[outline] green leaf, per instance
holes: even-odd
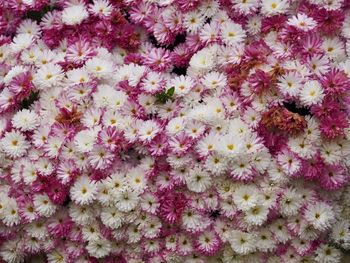
[[[171,88],[167,90],[167,94],[170,98],[171,97],[173,96],[175,91],[175,87],[171,87]]]
[[[166,91],[161,92],[156,94],[156,100],[158,103],[162,103],[163,104],[167,102],[174,94],[175,90],[175,87],[172,87],[170,88]]]

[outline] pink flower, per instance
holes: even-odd
[[[329,165],[324,168],[321,176],[320,181],[322,187],[328,190],[336,190],[343,186],[348,180],[346,173],[346,171],[343,166],[337,165],[335,165],[331,166]]]

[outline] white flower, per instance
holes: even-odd
[[[251,253],[255,250],[256,243],[256,237],[251,233],[249,233],[237,230],[233,230],[228,233],[228,240],[231,246],[231,247],[236,253],[244,255]]]
[[[226,76],[222,73],[216,72],[215,71],[207,74],[203,77],[201,81],[205,87],[206,86],[209,89],[225,88],[227,84],[227,80]]]
[[[84,68],[75,68],[77,69],[73,69],[66,72],[67,79],[67,83],[68,83],[71,85],[86,83],[90,81],[90,79],[89,72]]]
[[[286,226],[286,222],[282,219],[278,219],[270,226],[270,230],[273,234],[274,238],[277,242],[284,243],[285,243],[292,238],[291,237],[289,230]]]
[[[250,225],[259,226],[263,224],[267,219],[268,213],[269,213],[269,209],[266,207],[262,205],[256,205],[245,212],[244,220]]]
[[[67,7],[63,9],[62,14],[62,22],[67,25],[77,25],[79,24],[89,16],[89,15],[84,5],[84,4],[79,3],[81,4],[72,5]]]
[[[298,14],[294,16],[287,21],[287,24],[298,28],[304,31],[308,31],[316,27],[317,23],[316,22],[313,18],[309,17],[306,15],[302,13],[298,13]]]
[[[317,202],[316,204],[307,206],[304,216],[306,220],[310,223],[317,229],[323,231],[330,227],[333,222],[335,218],[334,212],[332,211],[332,207],[322,202]]]
[[[10,46],[13,52],[19,52],[30,47],[34,39],[33,36],[27,33],[21,33],[23,34],[19,34],[14,37],[11,46]]]
[[[26,110],[28,109],[23,109],[15,114],[12,119],[12,125],[16,128],[21,130],[22,131],[30,131],[35,129],[39,124],[39,117],[34,111]]]
[[[323,39],[322,46],[323,49],[328,57],[332,59],[338,60],[342,60],[346,58],[345,51],[344,43],[338,37],[334,37],[332,38],[327,38]]]
[[[208,189],[211,185],[212,182],[210,174],[204,171],[199,167],[195,167],[190,171],[188,176],[184,179],[186,179],[186,184],[189,190],[193,191],[198,193],[203,192]]]
[[[168,123],[166,127],[166,131],[171,135],[177,134],[185,129],[185,119],[181,117],[175,117],[177,118],[172,118]]]
[[[256,245],[258,250],[264,252],[272,251],[276,246],[275,241],[273,237],[272,232],[267,229],[262,229],[257,235],[256,239],[257,239]]]
[[[262,4],[261,2],[262,7],[261,12],[266,15],[269,16],[284,13],[286,12],[288,7],[289,7],[288,2],[287,0],[262,0]]]
[[[261,196],[258,191],[258,190],[255,186],[251,185],[240,185],[235,191],[233,195],[233,200],[238,209],[242,210],[243,211],[247,211],[257,205]]]
[[[54,205],[46,194],[37,194],[35,195],[34,196],[34,200],[33,202],[35,207],[35,211],[37,211],[39,215],[46,217],[48,217],[52,215],[56,210],[56,206]]]
[[[21,244],[22,244],[18,239],[14,239],[12,240],[8,240],[3,243],[0,249],[0,255],[2,259],[6,262],[11,263],[23,262],[25,256],[21,249],[18,249],[18,245]]]
[[[59,65],[51,63],[44,65],[40,67],[34,75],[33,78],[34,83],[41,89],[52,87],[57,85],[60,83],[64,76],[62,69]]]
[[[193,87],[195,83],[194,82],[190,77],[181,75],[172,79],[169,84],[170,87],[175,87],[174,94],[178,96],[183,96],[189,93]]]
[[[75,145],[78,151],[83,153],[86,152],[90,152],[93,148],[93,146],[97,137],[97,133],[96,130],[91,129],[89,130],[83,130],[79,132],[75,135],[74,142]]]
[[[240,12],[240,13],[245,15],[249,15],[257,9],[259,5],[259,2],[255,0],[232,0],[233,4],[233,7]]]
[[[283,170],[287,175],[293,175],[299,171],[301,167],[301,163],[300,159],[291,152],[286,150],[283,150],[285,151],[279,153],[277,157],[277,160],[279,164]]]
[[[303,200],[302,200],[301,196],[298,192],[293,189],[286,189],[283,191],[283,195],[280,202],[280,211],[282,215],[287,216],[293,216],[297,214],[299,209],[301,208]]]
[[[95,15],[100,16],[108,16],[112,13],[113,9],[113,8],[107,0],[94,0],[92,4],[89,7],[89,12]]]
[[[324,142],[321,147],[321,156],[325,163],[330,164],[336,164],[340,162],[342,158],[341,148],[336,142],[332,141],[328,142]]]
[[[87,71],[97,78],[106,78],[111,76],[113,72],[113,62],[109,60],[105,60],[97,57],[94,57],[86,62],[85,64],[86,68]]]
[[[124,220],[124,213],[120,212],[116,207],[112,206],[108,207],[103,207],[100,216],[102,223],[108,227],[114,229],[121,227]]]
[[[4,224],[9,227],[11,227],[20,223],[21,219],[20,215],[19,214],[19,209],[15,200],[15,199],[10,198],[6,198],[6,205],[1,211],[1,219]]]
[[[278,85],[279,89],[283,95],[296,96],[299,94],[301,87],[301,77],[299,76],[295,73],[287,73],[278,79],[279,81]]]
[[[13,158],[19,157],[25,154],[28,149],[30,146],[29,142],[28,142],[23,134],[18,131],[14,131],[10,132],[7,132],[4,137],[0,140],[0,146],[5,153],[7,155]]]
[[[349,223],[346,221],[339,221],[333,226],[331,236],[334,241],[338,244],[339,244],[346,249],[348,249],[350,246],[350,232]]]
[[[142,122],[139,124],[138,131],[138,135],[141,141],[149,142],[150,141],[160,132],[160,129],[157,123],[151,120],[147,120],[149,121]]]
[[[110,254],[110,253],[112,249],[112,245],[110,241],[102,238],[102,239],[97,240],[89,241],[86,247],[86,249],[90,255],[96,258],[101,258],[105,257]]]
[[[115,80],[118,82],[127,80],[129,84],[133,87],[134,87],[140,82],[142,77],[144,76],[146,71],[146,67],[137,65],[133,63],[130,63],[119,67],[114,75]]]
[[[230,133],[230,134],[224,136],[220,138],[219,144],[218,147],[218,152],[229,158],[237,157],[242,150],[242,144],[241,139],[234,135]]]
[[[193,33],[197,32],[199,28],[201,28],[205,22],[206,17],[199,12],[197,11],[189,11],[191,12],[187,12],[184,16],[183,22],[184,26],[188,32]]]
[[[34,37],[34,38],[39,36],[41,32],[40,32],[41,30],[37,23],[34,21],[30,19],[26,19],[22,21],[17,30],[17,34],[28,34]]]
[[[80,176],[71,188],[70,190],[70,194],[73,201],[80,205],[84,205],[92,203],[96,198],[96,196],[98,191],[98,187],[97,183],[92,182],[89,177],[85,176]]]
[[[116,195],[116,197],[115,199],[117,203],[116,204],[117,209],[122,212],[128,212],[135,208],[138,205],[139,201],[139,197],[135,192],[128,189],[124,189],[126,190],[119,191]]]
[[[241,43],[245,41],[246,35],[245,31],[243,30],[241,25],[230,21],[226,21],[228,22],[224,22],[221,26],[221,37],[223,42],[228,45],[236,45]]]
[[[71,202],[69,209],[69,215],[75,223],[79,224],[80,225],[87,225],[93,221],[94,219],[94,211],[93,207],[86,205],[87,206],[82,206],[72,203]]]
[[[144,170],[139,168],[135,168],[131,170],[130,170],[127,175],[127,179],[128,183],[133,190],[137,192],[143,192],[144,190],[147,186],[147,181]]]
[[[319,263],[340,263],[341,261],[342,254],[341,253],[339,250],[327,244],[323,244],[317,248],[316,253],[315,261],[316,261]]]
[[[305,83],[300,93],[300,99],[303,104],[307,106],[311,106],[312,105],[321,103],[324,97],[324,92],[322,87],[319,82],[315,80],[312,80]]]
[[[202,73],[207,71],[211,69],[215,66],[215,53],[213,49],[207,47],[200,50],[193,55],[189,63],[191,67],[195,72]]]

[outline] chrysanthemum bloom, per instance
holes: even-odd
[[[350,161],[349,132],[350,22],[348,1],[227,0],[138,0],[100,0],[86,1],[8,0],[0,3],[0,261],[14,263],[27,261],[70,262],[225,262],[309,262],[336,263],[341,261],[340,249],[350,249],[348,176]]]

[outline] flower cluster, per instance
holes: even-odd
[[[0,261],[14,263],[35,260],[40,257],[50,263],[142,263],[200,263],[213,262],[236,263],[290,263],[305,262],[336,263],[341,261],[341,250],[350,249],[350,190],[348,186],[350,162],[350,57],[350,0],[342,0],[40,0],[0,0]]]

